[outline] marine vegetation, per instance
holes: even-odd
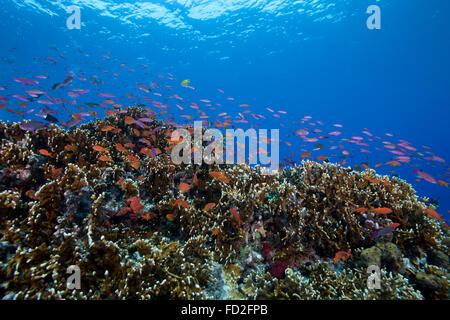
[[[169,154],[174,145],[169,136],[175,127],[161,121],[141,107],[130,107],[107,117],[67,130],[53,124],[30,131],[28,123],[0,123],[0,296],[4,299],[449,299],[449,251],[450,241],[448,228],[427,198],[419,198],[410,184],[396,177],[381,176],[371,169],[356,171],[345,165],[305,160],[300,164],[282,168],[274,175],[263,175],[259,166],[238,165],[174,164]],[[81,272],[81,289],[68,289],[67,284],[67,267],[77,265]],[[367,268],[373,265],[380,267],[380,289],[369,289]]]

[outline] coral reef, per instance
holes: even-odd
[[[153,121],[144,123],[135,120],[152,111],[132,106],[125,111],[66,131],[54,124],[31,133],[20,129],[18,123],[0,123],[0,296],[9,299],[448,299],[449,231],[437,220],[427,215],[428,199],[419,199],[410,185],[397,177],[379,176],[371,168],[360,173],[336,164],[304,161],[298,166],[282,168],[274,175],[261,175],[262,168],[243,165],[174,164],[169,156],[174,144],[169,137],[175,127],[152,116]],[[81,274],[81,289],[69,289],[66,284],[69,265],[79,266]],[[368,270],[372,264],[381,268],[381,289],[367,289]],[[380,208],[389,208],[386,214]]]

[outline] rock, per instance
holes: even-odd
[[[403,260],[403,256],[401,251],[394,243],[389,242],[377,244],[378,248],[380,249],[382,253],[381,258],[383,267],[386,267],[387,270],[402,274],[405,272],[405,268]]]
[[[432,274],[428,274],[424,272],[417,272],[415,275],[415,281],[418,289],[422,292],[425,297],[433,297],[437,293],[441,292],[446,291],[446,280],[442,279],[437,276]]]
[[[405,273],[405,265],[404,265],[402,253],[395,244],[388,242],[386,243],[380,243],[370,248],[363,250],[360,257],[362,263],[365,267],[369,267],[371,265],[375,265],[381,268],[385,268],[389,271],[392,271],[398,273]]]
[[[449,269],[449,257],[443,252],[439,250],[433,249],[431,249],[428,254],[427,261],[430,264],[445,268],[445,269]]]
[[[361,258],[361,261],[365,267],[368,267],[372,265],[380,266],[381,264],[381,250],[375,246],[370,248],[369,248],[362,251],[360,258]]]

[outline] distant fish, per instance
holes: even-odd
[[[388,227],[390,226],[383,228],[377,231],[372,232],[371,235],[372,240],[374,240],[379,237],[392,233],[396,229],[393,227]]]
[[[421,170],[419,170],[415,169],[414,172],[415,173],[421,178],[426,181],[431,183],[436,184],[437,182],[435,178],[429,174]]]
[[[43,128],[47,126],[45,123],[38,121],[30,120],[32,121],[29,121],[18,126],[23,130],[33,132],[39,129]]]
[[[81,120],[73,118],[71,118],[66,122],[60,122],[60,123],[63,127],[67,129],[77,125],[81,122]]]

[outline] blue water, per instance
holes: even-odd
[[[0,85],[5,87],[0,96],[9,96],[8,108],[17,108],[18,100],[10,97],[13,93],[26,96],[25,89],[35,89],[13,81],[14,76],[30,78],[47,73],[49,79],[41,80],[40,88],[55,96],[50,85],[62,82],[70,70],[78,75],[85,71],[87,79],[96,74],[104,84],[95,86],[94,92],[92,83],[76,81],[69,87],[91,89],[90,93],[78,99],[76,105],[66,107],[74,112],[82,101],[101,101],[94,93],[109,92],[121,97],[128,93],[137,96],[136,83],[170,83],[174,88],[173,92],[193,101],[209,99],[222,104],[220,111],[232,114],[243,111],[238,104],[248,104],[252,112],[264,114],[268,119],[258,122],[262,128],[278,128],[282,139],[292,142],[291,148],[282,142],[280,159],[288,157],[291,151],[296,153],[292,158],[298,162],[304,143],[291,133],[302,127],[297,124],[307,114],[327,126],[325,133],[333,130],[333,124],[342,124],[345,128],[340,129],[346,137],[362,136],[361,132],[365,127],[384,141],[406,140],[421,152],[428,151],[445,160],[450,159],[449,136],[450,101],[450,36],[447,21],[450,10],[450,2],[443,0],[411,1],[394,0],[284,1],[193,0],[139,2],[87,0],[70,1],[2,0],[0,19],[1,38]],[[384,165],[376,169],[383,174],[396,174],[413,184],[419,195],[439,199],[439,213],[449,218],[450,201],[447,187],[425,181],[415,181],[414,167],[423,170],[438,180],[450,182],[448,164],[424,159],[413,159],[411,163],[396,167]],[[348,160],[353,164],[367,162],[371,168],[377,163],[384,163],[395,158],[385,150],[377,152],[371,144],[369,154],[361,153],[353,146],[355,157]],[[74,4],[81,8],[81,30],[69,30],[66,26],[67,13],[64,8]],[[366,27],[367,7],[373,3],[381,8],[381,30],[370,30]],[[0,112],[0,120],[21,121],[22,117],[3,108]],[[279,118],[272,117],[266,108],[288,111]],[[196,91],[183,88],[178,84],[184,79],[189,79]],[[58,106],[58,117],[65,122],[71,115]],[[25,115],[25,119],[37,119],[34,112]],[[167,73],[173,74],[177,81],[167,80]],[[28,106],[24,111],[42,106]],[[321,151],[314,151],[315,156],[321,155]],[[353,147],[344,144],[347,151]],[[119,102],[126,105],[125,97]],[[329,161],[341,161],[338,157]]]

